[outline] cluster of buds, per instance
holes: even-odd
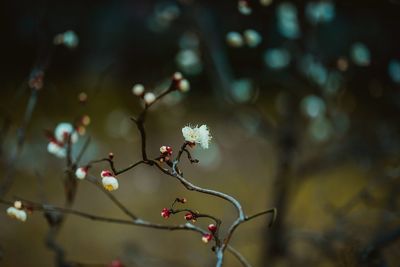
[[[20,221],[25,222],[27,218],[27,214],[25,210],[23,208],[22,202],[20,201],[15,201],[14,204],[14,206],[8,208],[6,212],[7,212],[7,215],[11,217]]]
[[[152,92],[146,92],[144,85],[140,84],[135,84],[132,88],[132,93],[137,96],[143,99],[146,105],[151,105],[157,99],[156,95]],[[172,78],[172,83],[171,88],[182,92],[186,92],[190,90],[190,84],[188,80],[183,78],[182,74],[179,72],[175,72]]]
[[[260,33],[253,29],[247,29],[241,34],[237,32],[233,31],[228,33],[226,36],[226,42],[232,47],[238,48],[243,46],[246,44],[249,48],[254,48],[261,44],[262,40],[262,35],[261,37]]]
[[[217,230],[217,226],[214,224],[209,224],[208,227],[208,231],[209,229],[210,233],[204,234],[202,237],[202,241],[205,243],[207,243],[213,239],[214,235],[215,234]]]
[[[169,161],[173,151],[171,147],[169,146],[161,146],[160,149],[161,154],[160,158],[159,158],[161,162],[168,161]]]
[[[67,153],[67,144],[69,140],[72,144],[77,142],[79,137],[78,133],[73,125],[69,123],[64,122],[58,124],[54,131],[54,135],[53,133],[48,133],[49,145],[48,143],[47,149],[49,153],[54,155],[60,158],[65,158]]]
[[[184,217],[186,221],[192,221],[190,222],[195,223],[197,220],[197,215],[195,213],[189,212],[185,214]]]
[[[173,87],[174,88],[178,90],[183,93],[188,92],[190,89],[190,84],[188,80],[183,77],[182,73],[178,72],[175,72],[172,79]]]
[[[171,210],[167,208],[163,208],[161,212],[161,216],[166,219],[167,219],[169,218],[171,214]]]
[[[103,170],[101,173],[102,181],[103,186],[106,190],[111,191],[117,190],[119,186],[118,180],[116,179],[111,171],[107,170]]]
[[[141,84],[135,84],[132,88],[132,93],[137,96],[142,97],[146,105],[149,105],[153,103],[156,99],[156,97],[154,93],[150,92],[145,92],[145,87]]]
[[[76,125],[77,133],[78,131],[79,135],[84,135],[86,133],[86,129],[89,124],[91,123],[91,119],[89,115],[83,115],[77,120]]]

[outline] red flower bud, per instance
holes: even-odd
[[[214,224],[209,224],[208,226],[208,230],[213,233],[215,233],[216,229],[217,231],[217,226]]]
[[[202,241],[205,243],[207,243],[212,240],[213,236],[210,234],[205,234],[204,236],[203,234]]]
[[[186,213],[184,217],[186,219],[184,220],[190,221],[191,220],[195,220],[195,215],[193,213],[189,212],[187,213]]]
[[[163,208],[161,212],[161,216],[166,219],[170,217],[171,213],[171,211],[169,209],[165,208]]]

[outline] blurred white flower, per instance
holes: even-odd
[[[156,99],[156,97],[154,93],[149,92],[144,95],[144,100],[147,105],[149,105],[155,101]]]
[[[262,36],[256,31],[252,29],[247,29],[249,30],[245,30],[243,34],[245,40],[248,46],[253,48],[258,46],[262,41]]]
[[[246,15],[250,15],[252,12],[252,10],[247,0],[239,0],[238,3],[238,9],[241,14]]]
[[[76,143],[78,140],[79,136],[77,132],[74,128],[72,124],[64,122],[58,124],[54,132],[54,135],[57,141],[61,143],[65,143],[69,140],[68,139],[70,135],[71,141],[72,143]]]
[[[47,147],[47,151],[51,154],[52,154],[60,158],[65,158],[67,153],[67,152],[64,146],[54,141],[50,141]]]
[[[9,207],[6,212],[7,212],[8,216],[10,216],[12,218],[16,219],[20,221],[25,222],[27,218],[27,213],[23,210],[18,209],[14,207]]]
[[[200,144],[203,149],[208,149],[210,140],[212,139],[208,127],[205,125],[201,125],[200,127],[196,126],[193,128],[189,126],[185,126],[182,130],[183,138],[184,136],[185,141],[195,144],[196,143]]]
[[[79,167],[78,169],[77,167],[75,174],[76,178],[81,179],[81,180],[86,178],[86,176],[88,172],[88,168],[86,167]]]
[[[189,91],[190,89],[190,84],[188,80],[187,79],[183,79],[179,81],[178,87],[179,91],[183,92],[184,93]]]
[[[229,46],[230,45],[231,47],[235,47],[235,48],[243,46],[244,40],[243,42],[243,38],[241,34],[237,32],[228,32],[226,36],[226,40]]]
[[[134,85],[132,89],[132,93],[137,96],[139,96],[143,95],[145,89],[143,85],[141,84],[138,84]]]

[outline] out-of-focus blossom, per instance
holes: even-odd
[[[398,83],[400,83],[400,61],[396,60],[391,60],[389,63],[388,67],[388,71],[389,75],[393,82]]]
[[[230,45],[231,47],[235,47],[235,48],[243,46],[244,42],[243,38],[241,34],[237,32],[228,32],[226,36],[226,40],[229,46]]]
[[[365,44],[361,43],[356,43],[354,44],[353,44],[350,51],[352,60],[356,65],[361,66],[366,66],[370,65],[371,58],[369,49],[368,48]]]
[[[65,33],[58,34],[55,36],[53,41],[55,45],[58,45],[62,44],[66,46],[67,47],[72,49],[77,47],[79,43],[79,39],[77,35],[74,31],[68,30],[70,31],[63,32]]]
[[[156,97],[154,93],[149,92],[144,95],[144,100],[147,105],[149,105],[153,103],[156,99]]]
[[[80,179],[81,180],[86,178],[88,171],[88,167],[80,167],[76,169],[75,174],[76,178]]]
[[[332,21],[335,16],[335,7],[333,3],[329,1],[320,1],[316,2],[309,2],[306,6],[306,15],[308,20],[313,24],[324,23]]]
[[[324,114],[326,109],[326,107],[324,101],[319,97],[314,95],[311,95],[304,97],[301,102],[301,109],[304,115],[305,115],[311,118],[315,118]]]
[[[243,35],[247,45],[250,47],[257,47],[262,41],[262,36],[256,31],[252,29],[249,29],[244,31]]]
[[[238,10],[241,14],[246,15],[250,15],[252,13],[252,9],[250,5],[248,0],[239,0],[238,3]]]
[[[282,48],[274,48],[272,49],[268,49],[264,54],[264,61],[267,66],[272,69],[282,69],[288,66],[290,62],[291,58],[290,54],[286,49]]]
[[[59,123],[55,129],[54,134],[55,137],[58,142],[65,143],[69,140],[67,139],[70,138],[70,140],[72,143],[76,143],[78,141],[79,137],[79,136],[77,132],[74,128],[72,124],[64,122],[60,123]]]
[[[196,75],[200,73],[203,69],[203,65],[200,57],[200,53],[199,50],[195,49],[181,49],[176,56],[176,62],[180,70],[181,70],[185,73],[191,75]]]
[[[298,23],[297,9],[292,3],[288,2],[280,3],[277,7],[277,18],[278,30],[281,35],[289,39],[295,39],[300,37],[300,29]]]
[[[132,89],[132,93],[137,96],[142,96],[144,93],[145,89],[143,85],[141,84],[135,84]]]

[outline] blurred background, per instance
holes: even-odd
[[[195,149],[194,154],[200,161],[198,165],[183,164],[182,168],[190,181],[201,186],[226,192],[240,200],[249,215],[275,206],[278,210],[278,218],[273,228],[266,228],[270,217],[261,217],[240,227],[231,243],[255,266],[399,266],[400,240],[399,194],[400,178],[400,40],[398,32],[400,25],[400,2],[396,0],[372,1],[322,1],[234,0],[206,1],[185,0],[107,1],[28,1],[14,0],[1,3],[0,88],[1,199],[17,197],[64,206],[65,161],[47,153],[46,129],[52,131],[59,122],[72,122],[86,114],[92,120],[72,152],[75,157],[90,135],[91,141],[81,163],[114,154],[117,167],[121,168],[140,159],[140,138],[130,118],[141,111],[141,102],[131,91],[133,84],[141,83],[149,90],[157,93],[166,88],[173,73],[178,70],[190,81],[191,89],[187,94],[173,93],[151,109],[147,123],[149,154],[156,158],[160,145],[170,145],[177,151],[182,142],[181,128],[188,124],[208,124],[214,137],[208,150]],[[127,266],[179,266],[194,267],[213,266],[215,261],[210,245],[204,245],[198,235],[188,232],[171,232],[96,222],[68,215],[55,240],[64,250],[66,259],[74,262],[105,265],[118,258]],[[113,194],[143,219],[164,223],[159,212],[177,197],[187,197],[188,207],[221,217],[226,228],[235,217],[232,206],[218,199],[186,191],[177,181],[146,165],[120,176],[120,189]],[[54,252],[45,245],[50,227],[40,212],[32,213],[25,224],[9,219],[5,212],[0,212],[0,266],[54,266]],[[74,209],[110,217],[125,217],[93,184],[81,181],[73,205]],[[228,253],[225,266],[234,267],[241,265]],[[169,223],[181,223],[185,220],[180,215],[169,218]],[[106,165],[98,165],[90,171],[97,176]],[[208,221],[198,221],[199,226],[206,226]]]

